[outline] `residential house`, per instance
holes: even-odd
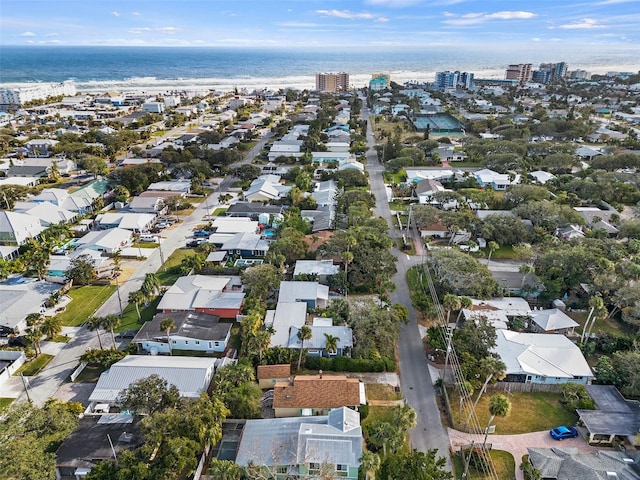
[[[133,450],[143,445],[144,441],[139,425],[140,417],[130,414],[115,413],[98,416],[85,416],[80,419],[76,428],[62,443],[56,451],[56,466],[55,471],[57,480],[83,480],[99,462],[112,460],[126,450]]]
[[[612,444],[617,438],[623,442],[627,441],[637,448],[640,444],[638,433],[640,429],[640,402],[624,398],[614,385],[586,385],[587,392],[594,401],[598,409],[592,410],[576,410],[580,420],[587,430],[588,436],[587,441],[591,444]]]
[[[157,375],[169,384],[178,388],[181,397],[196,398],[203,392],[207,391],[214,375],[215,358],[169,356],[129,355],[112,365],[109,369],[102,373],[94,389],[89,398],[89,406],[86,412],[92,412],[105,409],[101,406],[117,406],[117,399],[120,393],[136,381],[147,378],[152,375]]]
[[[61,288],[60,284],[23,277],[10,278],[0,283],[0,311],[3,313],[0,316],[0,331],[7,333],[18,333],[23,331],[27,328],[26,317],[32,313],[44,313],[46,309],[45,305],[51,295],[56,292]]]
[[[19,246],[25,244],[29,239],[38,237],[45,228],[41,224],[38,218],[26,214],[2,210],[0,213],[0,244],[11,246]]]
[[[580,239],[585,238],[585,236],[580,226],[578,225],[569,224],[562,227],[557,228],[554,233],[556,237],[566,240]]]
[[[640,466],[640,455],[634,452],[601,450],[594,452],[584,452],[575,447],[563,448],[558,447],[550,448],[532,448],[527,448],[529,463],[540,472],[540,478],[544,480],[548,479],[559,480],[636,480],[640,477],[638,473]]]
[[[326,147],[329,152],[349,152],[350,148],[350,143],[348,142],[342,142],[330,141],[325,144]]]
[[[27,150],[27,155],[30,157],[42,158],[51,156],[53,148],[59,143],[57,140],[49,139],[33,139],[26,142],[24,146]]]
[[[434,195],[441,192],[450,191],[450,190],[445,189],[443,185],[438,181],[433,179],[427,179],[417,182],[415,185],[415,193],[418,199],[419,203],[423,205],[428,204],[435,205],[439,205],[442,203],[434,199]]]
[[[49,158],[27,158],[20,160],[14,160],[16,166],[40,168],[50,172],[54,164],[61,175],[68,175],[77,169],[76,163],[70,158],[69,158],[62,156]]]
[[[578,346],[563,335],[552,335],[533,333],[520,333],[499,328],[496,332],[496,344],[492,351],[497,354],[506,366],[506,382],[556,384],[573,383],[590,384],[594,375]]]
[[[107,253],[108,254],[113,254],[131,245],[133,236],[131,231],[118,228],[106,229],[108,230],[93,231],[88,233],[82,237],[74,240],[75,245],[89,249]]]
[[[100,214],[95,218],[99,229],[107,229],[118,228],[132,231],[135,233],[140,233],[148,230],[153,224],[156,218],[156,214],[126,212],[120,211]]]
[[[587,146],[581,146],[576,150],[575,155],[580,158],[584,160],[591,160],[595,157],[604,154],[600,150]]]
[[[301,340],[297,337],[300,328],[292,326],[289,331],[289,336],[287,348],[292,349],[299,350],[304,346],[308,356],[320,356],[327,357],[347,355],[353,346],[353,336],[351,328],[341,325],[333,327],[331,318],[316,318],[310,327],[311,331],[311,338],[305,341],[303,345]],[[336,347],[335,351],[328,350],[326,346],[327,339],[327,335],[337,338]]]
[[[278,205],[265,205],[248,202],[236,202],[229,206],[226,211],[226,217],[257,217],[261,214],[275,215],[279,215],[283,212],[283,207]]]
[[[245,425],[237,452],[236,463],[244,468],[250,464],[263,465],[272,470],[286,476],[304,479],[318,478],[321,473],[323,478],[343,478],[349,480],[357,480],[362,453],[363,437],[358,413],[346,407],[333,409],[327,416],[247,420]]]
[[[349,160],[353,155],[348,152],[333,152],[328,151],[324,152],[312,152],[312,159],[313,163],[326,164],[334,162],[340,164],[345,162]]]
[[[280,284],[278,302],[305,302],[309,308],[313,309],[318,308],[326,308],[329,296],[329,287],[316,282],[305,281],[301,282],[295,281],[282,281]]]
[[[180,194],[188,194],[191,190],[191,180],[187,179],[178,179],[175,180],[155,182],[149,185],[146,191],[161,191],[172,192]]]
[[[556,178],[556,176],[548,172],[540,170],[535,170],[537,171],[529,172],[529,176],[533,178],[536,183],[543,185],[547,183],[549,181]]]
[[[72,196],[66,189],[52,188],[45,188],[37,195],[30,200],[37,203],[44,202],[49,202],[65,209],[82,215],[92,210],[92,201],[87,198]]]
[[[60,279],[65,279],[67,270],[72,266],[73,260],[83,255],[88,256],[88,260],[93,264],[95,273],[108,268],[110,263],[107,257],[102,256],[101,252],[86,248],[79,248],[68,254],[60,255],[52,255],[50,256],[45,279],[52,281],[60,281]]]
[[[157,307],[160,311],[167,313],[191,311],[206,313],[224,318],[235,318],[241,311],[245,295],[241,290],[241,285],[239,277],[231,277],[200,275],[191,275],[178,278],[176,282],[166,291]]]
[[[108,180],[104,179],[105,180],[96,180],[70,193],[70,196],[76,198],[83,198],[89,200],[93,204],[99,199],[104,198],[108,190]]]
[[[321,207],[329,205],[335,205],[338,192],[338,187],[334,180],[327,180],[329,181],[318,182],[315,187],[314,191],[311,193],[311,197],[316,201],[317,205]]]
[[[289,380],[278,382],[274,385],[273,404],[276,418],[322,415],[326,415],[333,409],[347,407],[357,410],[360,404],[366,404],[366,398],[364,385],[358,378],[348,378],[343,375],[324,375],[321,371],[318,375],[298,375]]]
[[[575,328],[579,326],[579,324],[561,310],[556,308],[551,309],[539,310],[531,310],[529,326],[534,333],[545,333],[571,335],[575,335]]]
[[[293,275],[294,278],[300,275],[315,275],[320,283],[326,283],[329,277],[337,274],[340,270],[340,266],[333,263],[333,260],[298,260],[295,265]]]
[[[278,364],[276,365],[258,365],[257,370],[257,377],[258,383],[261,389],[273,389],[273,388],[277,382],[283,382],[289,380],[291,372],[291,364]]]
[[[216,217],[212,223],[212,227],[216,233],[221,234],[253,233],[259,232],[259,222],[255,221],[250,218],[246,218]]]
[[[172,313],[157,313],[151,321],[146,321],[131,342],[138,345],[139,351],[153,355],[161,353],[167,354],[171,352],[175,355],[180,355],[180,351],[201,351],[207,353],[224,352],[229,342],[232,323],[219,323],[219,316],[198,312],[174,312]],[[168,318],[173,319],[175,326],[168,334],[160,328],[162,321]],[[167,342],[168,338],[171,343],[171,349]]]
[[[26,214],[39,220],[40,224],[45,228],[52,225],[65,224],[72,222],[78,217],[76,213],[48,202],[17,202],[14,206],[14,211],[20,213]]]
[[[234,234],[219,247],[221,251],[226,252],[231,255],[238,255],[242,257],[264,257],[269,249],[269,241],[263,239],[260,234],[249,232],[242,232]]]
[[[228,256],[227,252],[223,251],[214,251],[209,253],[205,261],[208,264],[219,265],[223,266],[226,262]]]
[[[273,329],[270,343],[271,347],[279,347],[288,348],[290,336],[290,331],[294,328],[299,328],[306,324],[307,313],[307,304],[304,302],[285,302],[279,301],[275,310],[267,310],[264,321],[265,327]]]
[[[263,175],[254,180],[244,194],[245,199],[251,202],[264,202],[274,200],[285,197],[293,187],[284,185],[280,183],[281,179],[278,175],[269,175]]]
[[[146,196],[135,196],[128,205],[129,210],[136,213],[144,213],[156,215],[162,215],[168,211],[164,199],[160,197]]]
[[[588,226],[593,229],[602,229],[606,231],[609,236],[616,236],[619,230],[612,223],[611,217],[616,214],[619,218],[619,213],[615,210],[602,210],[596,207],[573,207],[585,220]]]
[[[126,158],[118,161],[118,166],[125,168],[135,166],[144,165],[153,163],[158,164],[163,163],[159,159],[153,158]]]
[[[32,178],[32,177],[40,179],[46,177],[48,177],[51,171],[51,166],[34,166],[14,165],[9,168],[6,173],[7,177],[21,177]]]
[[[321,231],[333,230],[336,212],[334,205],[327,205],[323,207],[319,207],[315,210],[301,210],[301,217],[310,223],[311,223],[312,233],[323,232]]]
[[[513,176],[513,177],[508,174],[501,174],[489,169],[483,169],[473,172],[473,176],[481,187],[489,187],[497,191],[502,191],[506,190],[508,186],[514,185],[520,183],[520,175],[518,174]]]

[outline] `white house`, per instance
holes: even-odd
[[[196,398],[208,389],[214,374],[215,358],[168,356],[153,356],[129,355],[112,365],[109,369],[102,373],[94,389],[89,398],[90,406],[88,410],[92,412],[98,404],[116,405],[119,394],[133,383],[153,375],[157,375],[169,384],[177,387],[182,397]]]
[[[295,266],[293,276],[295,277],[299,275],[316,275],[319,281],[326,282],[327,278],[330,276],[336,275],[340,270],[340,266],[333,263],[333,260],[297,260]]]
[[[96,217],[96,222],[99,228],[103,229],[118,228],[132,231],[138,233],[148,230],[154,222],[156,218],[156,214],[126,212],[108,212],[110,213],[100,214]]]
[[[483,169],[473,172],[473,176],[481,187],[490,187],[494,190],[506,190],[508,186],[520,183],[520,175],[518,174],[512,178],[507,174],[501,174],[489,169]]]
[[[22,213],[1,210],[0,213],[0,244],[5,245],[13,245],[17,246],[22,245],[31,238],[35,238],[39,236],[45,228],[41,224],[38,218]]]
[[[557,308],[552,308],[554,309],[535,310],[530,313],[530,325],[532,330],[537,333],[547,333],[574,334],[575,328],[579,326],[579,324],[561,310]]]
[[[110,254],[117,252],[130,245],[132,241],[132,231],[117,228],[98,231],[93,231],[88,233],[82,237],[73,241],[76,245]]]
[[[309,308],[326,308],[329,296],[329,287],[316,282],[281,281],[279,291],[278,302],[305,302]]]
[[[578,346],[563,335],[553,335],[537,333],[521,333],[501,329],[496,331],[496,346],[492,349],[506,365],[506,381],[525,383],[559,384],[568,383],[575,383],[590,384],[594,375]]]

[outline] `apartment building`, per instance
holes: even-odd
[[[316,73],[316,90],[322,92],[328,92],[333,93],[343,91],[347,91],[349,88],[349,74],[345,72],[338,73]]]

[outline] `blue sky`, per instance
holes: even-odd
[[[524,44],[617,44],[640,45],[640,0],[326,0],[320,1],[296,0],[0,0],[0,45],[54,44],[69,45],[243,46],[250,47],[377,46],[467,45]]]

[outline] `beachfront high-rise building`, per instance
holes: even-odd
[[[508,80],[517,80],[521,83],[526,83],[532,79],[532,64],[513,64],[508,66],[506,70],[505,78]]]
[[[459,87],[466,88],[471,88],[473,85],[474,73],[454,71],[456,72],[446,71],[441,72],[436,72],[435,83],[436,88],[443,90],[459,88]]]
[[[389,87],[391,82],[389,74],[383,73],[379,73],[377,74],[372,74],[372,78],[369,82],[369,86],[370,90],[375,91],[379,91],[384,90]]]
[[[585,70],[578,69],[573,71],[569,72],[569,76],[571,79],[582,80],[589,80],[591,77],[591,73]]]
[[[76,92],[75,84],[71,81],[51,84],[39,84],[37,85],[12,89],[0,89],[0,105],[11,106],[19,106],[31,101],[45,99],[50,97],[63,96],[75,96]]]
[[[349,89],[349,74],[344,72],[337,73],[316,73],[316,90],[322,92],[328,92],[332,93],[346,91]]]

